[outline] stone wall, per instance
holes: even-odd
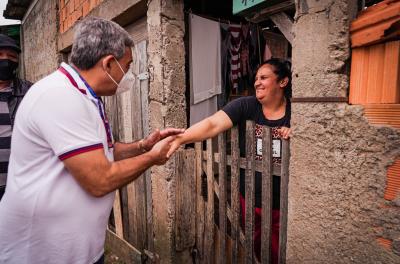
[[[58,67],[60,61],[57,51],[57,4],[58,0],[38,0],[32,10],[27,16],[22,25],[23,37],[23,60],[25,76],[25,79],[35,82],[50,73]]]
[[[149,2],[147,15],[148,19],[148,60],[150,72],[149,104],[150,130],[172,127],[186,128],[185,84],[185,73],[184,68],[185,58],[183,38],[185,32],[183,8],[183,1],[154,0]],[[154,242],[155,252],[160,255],[161,263],[191,263],[190,254],[186,251],[179,253],[175,252],[174,232],[175,198],[174,157],[164,166],[151,168],[152,178],[152,188],[153,206]]]
[[[400,203],[387,201],[383,198],[385,189],[387,168],[400,154],[400,132],[390,127],[380,127],[371,125],[363,115],[363,108],[342,103],[292,103],[292,125],[294,129],[294,135],[291,141],[291,157],[289,191],[288,242],[287,263],[400,263],[399,245],[400,233]],[[293,51],[293,97],[346,97],[348,93],[348,68],[350,55],[349,40],[349,24],[356,14],[358,1],[339,0],[335,1],[298,0],[296,4],[297,11],[294,30],[295,36]],[[380,239],[385,239],[394,243],[389,247],[382,247],[379,243]]]

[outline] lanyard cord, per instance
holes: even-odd
[[[105,112],[104,106],[103,102],[100,97],[98,97],[94,91],[90,86],[82,77],[78,72],[76,72],[87,88],[93,97],[96,99],[99,112],[101,118],[106,131],[107,138],[108,148],[112,148],[113,147],[111,135],[111,130],[107,116]],[[82,89],[80,89],[77,83],[70,73],[65,69],[61,66],[59,69],[69,80],[74,87],[78,89],[81,93],[87,95],[86,90]]]

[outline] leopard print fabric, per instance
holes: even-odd
[[[279,132],[280,127],[273,127],[272,130],[273,150],[274,155],[273,156],[272,160],[273,164],[281,164],[281,138]],[[262,160],[262,138],[263,126],[261,125],[256,124],[255,127],[255,147],[256,145],[255,158],[257,160]]]

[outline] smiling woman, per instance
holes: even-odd
[[[182,144],[202,141],[206,139],[215,137],[218,134],[236,125],[239,125],[239,143],[242,156],[244,153],[245,148],[244,135],[244,129],[246,120],[250,120],[255,121],[255,141],[256,149],[255,160],[262,160],[262,136],[263,126],[267,126],[272,128],[273,158],[273,163],[277,164],[281,164],[282,151],[282,138],[285,139],[289,138],[291,133],[290,127],[291,109],[290,103],[291,91],[291,76],[290,63],[281,59],[274,58],[264,62],[257,70],[254,86],[256,92],[255,96],[242,97],[231,102],[222,109],[210,117],[199,122],[187,129],[184,133],[177,136],[170,150],[171,153]],[[273,176],[273,200],[272,223],[272,254],[273,264],[278,262],[279,241],[280,188],[280,177]],[[256,256],[260,260],[261,241],[261,173],[256,173],[255,184],[255,222],[254,243]],[[245,222],[244,215],[245,193],[244,195],[245,178],[244,171],[241,171],[240,180],[240,196],[242,211],[242,223]]]

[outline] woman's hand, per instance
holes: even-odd
[[[173,153],[180,147],[182,143],[181,144],[181,140],[179,136],[179,134],[172,142],[170,145],[170,146],[169,150],[167,154],[167,157],[170,158]]]
[[[280,127],[282,128],[278,129],[278,131],[280,134],[281,138],[286,139],[290,139],[288,138],[292,136],[292,132],[291,128],[287,127]]]

